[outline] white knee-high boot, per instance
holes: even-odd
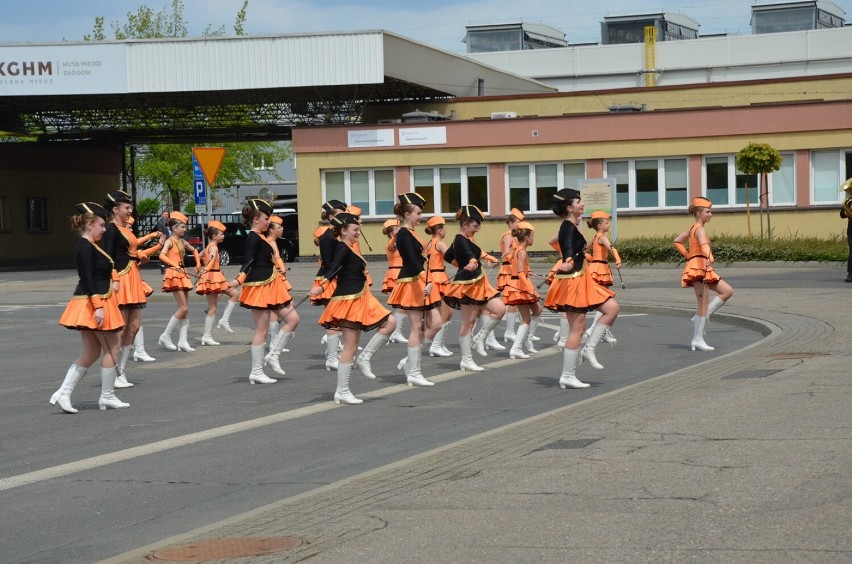
[[[600,311],[596,311],[592,324],[588,327],[583,336],[583,343],[588,339],[599,320],[604,314]]]
[[[483,371],[484,368],[476,364],[473,358],[472,351],[472,342],[473,338],[471,334],[460,336],[460,344],[461,354],[460,369],[463,371]]]
[[[604,368],[596,358],[595,351],[606,330],[609,329],[609,326],[598,322],[594,327],[585,345],[581,350],[580,359],[580,363],[582,363],[583,359],[588,359],[590,365],[596,369],[602,369]]]
[[[177,346],[178,350],[185,352],[194,352],[195,350],[189,343],[188,339],[188,335],[189,325],[188,319],[180,320],[179,340]]]
[[[531,321],[528,328],[527,337],[525,342],[523,345],[527,352],[534,354],[538,353],[534,346],[533,336],[540,322],[541,318],[540,316],[531,316]]]
[[[67,371],[65,378],[59,389],[51,396],[49,403],[53,405],[59,404],[60,408],[67,413],[75,414],[79,411],[72,406],[70,399],[71,394],[81,379],[85,374],[88,368],[72,364]]]
[[[264,358],[264,364],[267,364],[272,367],[273,371],[282,376],[286,374],[286,373],[281,366],[279,358],[282,351],[289,342],[294,336],[294,332],[279,331],[275,336],[270,346],[270,350]]]
[[[510,358],[515,359],[528,359],[529,355],[524,352],[523,346],[528,340],[529,325],[523,323],[518,326],[515,336],[515,340],[510,350]]]
[[[127,381],[125,369],[131,353],[133,349],[133,345],[128,345],[120,348],[119,361],[116,367],[117,376],[114,383],[114,388],[118,389],[125,388],[129,388],[134,386],[134,384]]]
[[[223,312],[222,316],[217,324],[217,328],[222,329],[230,333],[234,333],[234,332],[229,323],[230,317],[232,313],[238,302],[237,300],[229,300]]]
[[[215,319],[215,316],[209,316],[209,315],[205,317],[204,332],[201,339],[201,344],[206,346],[207,345],[213,346],[221,344],[214,340],[212,336],[212,330]]]
[[[566,349],[563,349],[563,366],[559,381],[559,385],[561,389],[571,388],[576,389],[589,388],[590,384],[580,381],[576,376],[576,368],[580,355],[580,349]]]
[[[389,340],[394,343],[407,343],[408,339],[404,335],[402,332],[402,328],[403,322],[406,318],[406,314],[399,310],[395,309],[393,314],[395,318],[396,322],[396,326],[394,330],[391,335]]]
[[[501,345],[494,334],[494,329],[495,325],[494,324],[488,332],[484,334],[484,344],[486,349],[491,349],[497,351],[501,351],[507,348]],[[482,323],[480,327],[484,327],[487,321],[490,317],[487,313],[481,316]],[[499,319],[498,322],[499,325]]]
[[[145,362],[151,362],[157,360],[148,354],[145,349],[143,328],[141,325],[134,339],[134,343],[133,358],[134,362],[138,361]]]
[[[516,322],[518,318],[518,314],[517,311],[514,312],[508,311],[504,317],[505,321],[505,328],[503,337],[505,343],[513,342],[515,340],[516,332]]]
[[[693,318],[694,326],[694,334],[691,343],[691,350],[712,351],[716,349],[706,343],[704,337],[704,330],[707,320],[707,316],[696,316]]]
[[[560,348],[564,348],[565,344],[570,333],[570,325],[567,319],[563,315],[560,319],[560,325],[559,336],[557,342],[557,346]]]
[[[101,367],[101,394],[99,400],[99,407],[101,411],[107,408],[117,409],[130,407],[128,403],[121,402],[114,394],[114,383],[117,373],[115,368],[105,368]]]
[[[177,328],[180,323],[180,321],[173,315],[170,319],[164,331],[158,339],[158,343],[165,348],[172,351],[177,351],[177,346],[173,343],[171,335],[175,328]]]
[[[280,323],[277,319],[270,322],[268,327],[266,341],[267,350],[271,350],[272,346],[272,342],[275,337],[279,332]]]
[[[334,396],[334,403],[337,404],[355,405],[362,404],[364,401],[358,398],[353,395],[349,388],[349,383],[353,362],[339,362],[337,369],[337,387]]]
[[[434,386],[434,383],[426,379],[422,374],[420,363],[421,365],[422,344],[414,347],[407,347],[407,358],[408,362],[407,381],[408,385],[412,387],[417,386],[427,387],[430,386]]]
[[[445,357],[452,356],[452,352],[446,350],[443,345],[444,338],[447,331],[448,323],[444,323],[436,334],[429,348],[429,355],[432,357]]]
[[[269,377],[263,372],[264,345],[251,345],[251,370],[249,376],[249,380],[250,384],[265,384],[276,383],[277,380]]]
[[[377,350],[389,341],[389,337],[378,332],[373,335],[367,345],[366,345],[358,356],[356,362],[357,366],[364,376],[370,379],[375,379],[376,375],[372,371],[370,360]]]
[[[326,334],[326,340],[325,345],[326,349],[325,354],[326,360],[325,365],[326,371],[336,370],[338,365],[340,350],[338,346],[340,339],[340,334],[335,332]]]
[[[480,329],[473,338],[473,344],[477,351],[482,356],[487,356],[485,345],[485,341],[489,334],[500,321],[500,319],[495,319],[489,316],[482,316],[483,321]]]

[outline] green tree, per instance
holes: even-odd
[[[161,201],[170,203],[172,209],[181,209],[181,202],[189,199],[193,189],[193,176],[190,144],[150,144],[137,147],[138,160],[135,167],[136,177],[139,184],[161,195]],[[144,4],[134,12],[128,12],[126,22],[111,21],[109,26],[116,40],[188,37],[188,27],[184,15],[184,6],[181,0],[172,0],[170,7],[157,12]],[[279,163],[289,158],[289,151],[277,143],[272,142],[218,143],[226,149],[225,157],[217,176],[215,189],[242,183],[257,182],[262,179],[254,166],[255,160],[260,159],[267,163]],[[86,41],[107,41],[105,19],[99,16],[95,18],[92,35],[84,35]],[[235,17],[234,30],[235,35],[245,35],[244,27],[247,16],[248,0],[244,0],[241,8]],[[208,24],[203,36],[221,36],[225,34],[225,27],[214,28]],[[276,179],[281,177],[274,171],[269,171]]]
[[[761,238],[763,238],[763,212],[765,206],[767,217],[767,237],[772,240],[771,219],[769,210],[768,189],[768,174],[775,171],[779,170],[783,159],[778,152],[768,144],[756,143],[750,143],[736,154],[736,167],[745,174],[760,174],[759,196],[761,219]]]

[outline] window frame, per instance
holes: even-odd
[[[469,181],[469,169],[484,169],[484,177],[486,181],[485,193],[486,197],[486,209],[481,209],[484,213],[488,214],[491,207],[489,164],[466,164],[458,165],[410,166],[409,171],[409,179],[412,192],[428,188],[424,185],[419,187],[415,181],[416,171],[432,171],[432,193],[417,192],[431,203],[432,211],[423,213],[431,215],[453,216],[459,209],[444,209],[445,205],[442,199],[441,176],[441,171],[448,169],[458,169],[460,180],[460,206],[470,204]]]
[[[49,231],[48,214],[48,197],[42,197],[28,196],[25,200],[26,231],[32,233],[44,233]],[[40,216],[37,226],[34,221],[33,211]],[[34,204],[40,203],[39,210],[32,210]]]
[[[605,178],[610,178],[610,165],[627,163],[627,187],[628,203],[627,207],[618,205],[617,210],[622,211],[655,211],[680,210],[688,208],[688,196],[690,189],[689,160],[688,156],[682,155],[665,155],[667,156],[628,158],[615,158],[603,160],[603,172]],[[642,163],[656,161],[656,206],[637,206],[637,162]],[[666,165],[667,161],[684,161],[686,168],[686,181],[685,192],[687,196],[686,204],[667,205],[668,198]]]
[[[510,180],[510,167],[526,167],[528,183],[526,187],[529,202],[528,209],[520,209],[526,215],[552,215],[550,201],[538,203],[538,192],[540,188],[537,183],[537,170],[541,167],[556,166],[556,182],[555,191],[567,188],[577,189],[577,185],[565,185],[565,169],[567,165],[583,165],[583,178],[587,178],[588,165],[587,160],[575,160],[553,161],[518,162],[504,163],[504,199],[506,208],[503,213],[508,214],[513,207],[518,207],[512,205],[512,190],[517,188],[512,188]]]
[[[737,203],[738,188],[738,178],[751,175],[746,175],[736,168],[736,154],[710,154],[702,156],[701,166],[702,182],[702,191],[701,193],[713,201],[714,206],[735,209],[740,208],[745,209],[747,206],[747,202]],[[725,203],[718,202],[708,193],[707,162],[708,158],[725,158],[727,161],[727,193],[728,201]],[[756,174],[753,188],[755,189],[754,196],[749,191],[749,200],[748,205],[753,206],[760,206],[759,192],[760,175]],[[771,173],[767,180],[767,187],[769,198],[769,202],[771,202]]]
[[[809,156],[810,193],[809,195],[810,205],[815,206],[836,204],[842,200],[840,189],[829,190],[829,193],[834,193],[835,196],[833,200],[816,200],[816,192],[817,194],[815,162],[817,154],[835,154],[837,163],[835,186],[839,187],[848,177],[852,176],[852,167],[846,166],[852,159],[852,146],[847,148],[827,149],[814,150],[810,151]]]
[[[396,202],[396,173],[394,167],[376,167],[378,168],[338,169],[327,169],[321,171],[321,191],[323,202],[327,201],[331,199],[328,195],[328,190],[327,175],[331,173],[343,173],[343,178],[344,188],[343,201],[348,204],[353,203],[360,206],[360,203],[356,203],[352,201],[352,186],[351,177],[352,173],[359,173],[366,172],[368,185],[368,206],[363,209],[363,218],[381,218],[394,217],[393,212],[382,214],[377,213],[376,184],[376,173],[389,173],[392,181],[391,209]],[[385,202],[384,198],[381,202]]]

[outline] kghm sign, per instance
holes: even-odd
[[[46,75],[53,76],[53,61],[0,61],[0,77],[25,77],[42,76]]]

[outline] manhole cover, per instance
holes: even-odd
[[[292,549],[301,545],[305,542],[298,537],[283,536],[279,537],[257,537],[229,538],[196,542],[186,545],[166,548],[155,552],[147,558],[151,560],[174,561],[201,561],[266,555]]]

